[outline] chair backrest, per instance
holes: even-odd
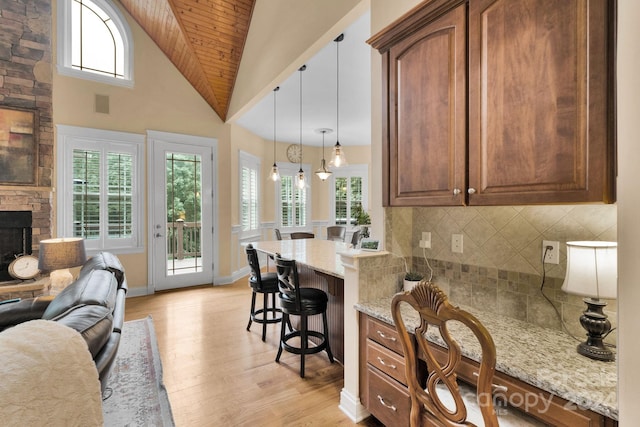
[[[433,283],[422,281],[410,291],[396,294],[392,301],[392,315],[404,351],[405,369],[411,400],[411,427],[420,426],[423,411],[427,412],[431,418],[435,418],[445,425],[458,425],[467,421],[467,410],[458,386],[456,371],[461,358],[460,346],[450,333],[467,329],[473,333],[480,345],[482,356],[477,384],[477,399],[485,426],[499,426],[492,398],[492,381],[495,370],[496,356],[495,344],[487,329],[470,313],[451,305],[443,291]],[[447,348],[447,362],[442,364],[436,359],[426,335],[438,333],[433,330],[429,331],[429,325],[438,331]],[[425,358],[428,370],[426,382],[421,377],[417,359],[418,354]],[[413,321],[401,307],[407,305],[412,308]],[[445,394],[450,394],[453,401],[446,404],[440,399]],[[417,346],[417,350],[404,320],[409,322]],[[452,321],[453,332],[448,327],[448,321]],[[449,393],[443,393],[445,386]],[[440,389],[436,393],[436,385]]]
[[[357,229],[359,230],[354,231],[354,232],[351,239],[351,243],[354,249],[355,248],[356,248],[359,242],[359,238],[360,236],[361,230]]]
[[[302,232],[293,232],[290,234],[290,238],[293,239],[308,239],[313,238],[315,237],[314,233]]]
[[[258,285],[258,286],[262,286],[261,274],[258,256],[257,251],[251,244],[248,244],[245,249],[246,254],[247,256],[247,260],[251,270],[251,274],[255,279]]]
[[[274,230],[277,240],[282,240],[282,238],[280,230],[277,228],[274,229]]]
[[[331,240],[340,241],[344,242],[346,234],[346,227],[344,226],[330,226],[328,227],[327,228],[327,240]]]
[[[301,311],[301,303],[299,281],[298,271],[296,261],[282,258],[280,254],[276,253],[275,260],[279,290],[282,298],[286,298],[290,301],[295,301],[295,306],[297,311]]]

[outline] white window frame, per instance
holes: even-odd
[[[109,0],[91,0],[98,6],[109,15],[119,32],[123,40],[124,58],[124,78],[118,78],[86,71],[79,70],[72,67],[72,15],[71,8],[73,0],[58,0],[57,25],[57,70],[59,74],[98,82],[107,84],[132,88],[134,84],[133,64],[134,60],[133,49],[134,42],[131,30],[122,12]]]
[[[310,184],[312,179],[311,172],[311,168],[309,164],[302,164],[302,169],[305,175],[305,179],[307,184],[306,189],[306,198],[305,202],[306,206],[305,211],[305,220],[306,226],[302,227],[286,226],[282,224],[281,181],[282,180],[275,182],[276,188],[275,194],[276,200],[275,204],[276,208],[276,215],[275,215],[277,227],[283,232],[287,233],[305,231],[309,232],[313,230],[313,227],[311,221],[311,214],[312,208],[311,203],[312,197],[311,190],[312,188]],[[279,167],[280,176],[291,176],[295,177],[298,173],[300,168],[300,164],[280,164]]]
[[[369,186],[368,182],[369,172],[369,168],[368,164],[352,164],[338,168],[332,168],[333,172],[330,183],[331,187],[329,204],[330,206],[330,224],[335,225],[336,223],[335,210],[335,178],[350,178],[357,177],[362,179],[362,187],[363,191],[362,198],[362,205],[364,210],[367,211],[369,206],[368,202]],[[346,202],[350,205],[350,201]],[[347,224],[348,227],[352,225]]]
[[[260,201],[261,187],[261,162],[260,158],[244,151],[239,151],[238,158],[239,167],[238,168],[239,198],[238,196],[239,206],[238,214],[240,229],[240,237],[243,238],[255,237],[260,235],[260,215],[261,205]],[[244,168],[250,169],[256,172],[256,198],[255,202],[257,207],[256,212],[257,217],[255,222],[257,227],[246,230],[241,229],[243,220],[242,216],[243,190],[243,179],[242,172]]]
[[[56,177],[57,185],[57,237],[68,237],[73,235],[73,185],[72,181],[73,167],[73,149],[78,149],[99,151],[103,154],[100,159],[106,159],[106,152],[113,152],[125,153],[133,156],[132,223],[132,236],[128,238],[108,238],[106,218],[102,217],[100,221],[100,239],[91,240],[85,240],[85,247],[88,254],[95,254],[104,249],[114,253],[139,253],[144,251],[143,240],[144,218],[144,135],[62,125],[57,125],[57,173]],[[106,179],[105,161],[101,166],[103,170],[103,179]],[[101,202],[101,206],[106,206],[106,196]],[[101,208],[101,212],[107,212],[106,208]]]

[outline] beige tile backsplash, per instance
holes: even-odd
[[[390,252],[407,257],[410,267],[424,272],[428,272],[425,255],[434,269],[434,280],[447,292],[454,303],[478,307],[541,326],[556,329],[562,328],[556,309],[571,332],[582,339],[584,331],[577,320],[585,307],[581,297],[566,294],[561,289],[566,267],[566,242],[576,240],[617,241],[617,207],[613,205],[555,205],[545,206],[455,207],[413,208],[385,208],[386,239],[385,246]],[[559,265],[545,264],[545,273],[541,261],[542,240],[560,241],[560,261]],[[463,254],[451,252],[451,234],[463,234]],[[422,231],[431,231],[432,247],[424,250],[418,247]],[[615,328],[617,313],[616,302],[612,299],[605,310]],[[540,290],[543,273],[546,277],[543,294]],[[615,342],[615,331],[608,337],[607,342]],[[545,297],[553,302],[553,307]]]

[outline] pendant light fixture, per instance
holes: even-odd
[[[316,129],[316,132],[322,133],[322,157],[321,164],[320,168],[315,171],[315,174],[323,181],[324,181],[331,176],[332,172],[327,169],[324,155],[325,139],[325,133],[331,133],[333,129],[323,128],[320,129]]]
[[[300,107],[299,111],[300,115],[300,136],[299,143],[300,151],[299,170],[297,176],[297,182],[296,184],[299,189],[303,189],[306,184],[305,176],[304,172],[302,168],[302,115],[303,104],[302,89],[303,88],[302,83],[302,72],[306,70],[306,65],[299,68],[300,76]]]
[[[280,181],[280,176],[278,167],[276,161],[276,93],[281,88],[277,87],[273,91],[273,98],[274,106],[273,110],[274,114],[273,143],[273,156],[274,162],[270,174],[270,179],[275,182]]]
[[[340,34],[334,41],[336,44],[336,143],[333,148],[332,158],[330,162],[330,166],[336,168],[347,165],[347,162],[345,156],[344,151],[339,141],[339,44],[344,38],[344,34]]]

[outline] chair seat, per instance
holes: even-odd
[[[264,293],[274,293],[278,292],[278,278],[276,272],[261,273],[261,282],[260,284],[255,276],[251,276],[249,279],[249,284],[255,292]]]
[[[500,427],[527,427],[531,426],[536,427],[542,427],[548,425],[531,416],[514,408],[499,403],[500,401],[494,398],[494,405]],[[476,391],[474,387],[463,381],[458,381],[458,386],[467,410],[467,421],[479,426],[485,425],[476,398]],[[454,408],[453,398],[446,387],[443,383],[439,383],[436,387],[439,396],[446,407]],[[422,416],[428,418],[426,413]]]
[[[300,314],[305,314],[310,315],[322,313],[327,309],[328,297],[326,293],[320,289],[308,288],[300,288],[300,304],[301,310],[298,312],[296,300],[289,298],[287,294],[280,293],[280,306],[284,312],[295,315]]]

